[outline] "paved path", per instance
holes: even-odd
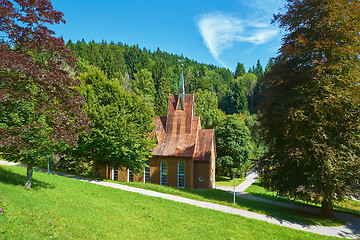
[[[246,176],[246,178],[242,183],[235,187],[235,191],[236,193],[243,192],[257,180],[258,178],[257,174],[254,172],[249,172]],[[232,187],[224,186],[216,186],[216,189],[224,190],[225,191],[229,191],[233,192],[234,188],[232,185]]]
[[[244,210],[221,205],[212,203],[194,200],[172,195],[123,185],[116,183],[95,180],[62,173],[52,172],[52,173],[88,182],[95,184],[114,188],[122,190],[165,199],[184,203],[200,207],[214,210],[245,217],[263,221],[294,229],[315,233],[323,235],[354,239],[360,239],[360,222],[359,218],[345,214],[342,216],[348,223],[346,226],[334,227],[316,226],[297,223],[256,213]],[[0,165],[18,165],[18,164],[3,162],[5,161],[0,161]],[[46,171],[43,168],[42,171]],[[252,179],[247,181],[253,181]],[[242,190],[242,187],[238,188]]]

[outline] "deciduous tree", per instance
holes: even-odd
[[[96,162],[97,166],[101,166],[122,167],[131,168],[136,171],[144,167],[144,162],[153,154],[151,149],[155,147],[156,139],[150,136],[153,130],[153,118],[154,114],[151,108],[146,106],[137,95],[124,91],[118,80],[108,80],[105,74],[96,66],[86,66],[80,67],[86,71],[79,73],[79,78],[83,83],[79,89],[80,93],[85,97],[85,111],[89,117],[92,124],[91,129],[92,135],[84,134],[80,135],[78,147],[67,153],[75,157],[82,156],[86,156],[88,160]]]
[[[275,191],[280,195],[312,201],[321,201],[323,215],[330,217],[333,213],[333,203],[351,195],[360,196],[360,87],[359,83],[360,75],[360,13],[360,2],[344,0],[288,0],[285,13],[275,16],[274,21],[279,23],[286,31],[280,54],[270,72],[266,73],[262,81],[267,88],[264,92],[266,98],[262,106],[262,114],[261,121],[263,128],[263,136],[269,151],[267,156],[257,165],[263,183],[266,188]]]
[[[46,26],[53,24],[65,23],[62,13],[54,10],[50,1],[46,0],[36,0],[32,1],[22,0],[11,1],[7,0],[0,0],[0,32],[4,37],[3,42],[0,46],[0,149],[6,159],[20,161],[28,165],[27,172],[26,188],[30,190],[33,169],[33,165],[40,157],[51,154],[67,146],[76,146],[78,132],[88,126],[87,118],[81,110],[82,98],[72,87],[77,86],[81,83],[70,77],[67,69],[73,68],[75,64],[75,59],[72,54],[65,46],[62,37],[55,37],[55,33]]]
[[[231,174],[231,168],[241,168],[243,164],[247,162],[251,155],[252,150],[250,132],[246,126],[244,120],[235,115],[228,115],[224,120],[223,124],[215,130],[216,143],[217,153],[216,170],[219,174],[223,175],[227,175]]]

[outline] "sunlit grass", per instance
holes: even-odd
[[[223,176],[217,176],[215,182],[216,186],[224,186],[233,187],[234,185],[234,181],[231,177]],[[237,186],[242,183],[245,179],[246,178],[235,178],[235,186]]]
[[[284,202],[288,203],[297,204],[308,205],[320,207],[321,205],[319,204],[297,200],[285,198],[283,197],[277,196],[275,192],[266,191],[260,184],[259,181],[257,181],[244,191],[252,195],[262,198],[274,201]],[[360,216],[360,202],[355,200],[345,199],[344,201],[338,202],[334,204],[334,209],[340,211],[353,214],[359,216]]]
[[[3,214],[0,215],[0,239],[158,239],[294,239],[335,239],[333,238],[295,230],[264,222],[180,203],[102,186],[35,171],[32,190],[25,190],[23,186],[26,169],[21,167],[0,166],[0,202]],[[203,191],[205,195],[199,197],[206,198],[211,191]],[[225,191],[217,195],[227,199]]]
[[[233,205],[233,195],[228,193],[228,192],[216,189],[208,190],[185,189],[181,189],[139,182],[119,182],[110,180],[111,182],[115,182],[130,186],[141,188],[188,198],[201,201],[206,201],[228,206],[234,207],[254,212],[287,220],[297,222],[313,225],[334,226],[344,225],[346,222],[341,219],[335,217],[330,219],[324,218],[320,214],[307,212],[276,205],[238,197],[236,197],[236,205]]]

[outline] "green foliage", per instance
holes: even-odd
[[[260,60],[258,60],[256,66],[253,71],[253,72],[257,77],[261,77],[262,76],[264,72],[263,73],[263,68],[260,62]]]
[[[178,94],[181,67],[178,61],[180,56],[169,54],[158,49],[153,52],[144,49],[140,49],[138,45],[130,46],[119,43],[116,44],[112,43],[108,44],[104,41],[100,44],[92,42],[86,43],[84,41],[73,43],[70,41],[66,44],[75,54],[78,57],[92,65],[99,67],[107,76],[107,78],[119,83],[126,91],[138,95],[147,106],[153,108],[155,115],[161,116],[165,116],[167,113],[169,94]],[[195,105],[196,114],[202,118],[202,128],[215,128],[220,125],[224,118],[223,111],[227,114],[254,112],[257,105],[257,98],[256,94],[260,92],[260,88],[256,85],[257,81],[256,75],[252,74],[245,74],[244,65],[239,63],[235,75],[234,75],[227,69],[220,68],[212,65],[201,64],[184,57],[184,69],[185,93],[195,93]],[[89,71],[79,65],[78,68],[83,72]],[[257,146],[257,140],[253,140],[253,147]],[[257,69],[263,70],[258,61]],[[102,61],[94,60],[93,54]],[[257,158],[258,153],[250,158]],[[77,158],[87,158],[82,155]],[[236,75],[237,80],[233,80]]]
[[[155,94],[155,105],[154,109],[157,116],[166,116],[167,114],[167,110],[168,102],[170,91],[170,84],[166,69],[167,67],[165,61],[162,59],[158,59],[155,63],[152,69],[152,76],[153,76],[156,93]]]
[[[124,91],[118,81],[108,80],[105,74],[97,67],[84,65],[82,68],[88,69],[84,72],[80,72],[78,76],[83,83],[79,90],[85,99],[85,111],[91,120],[92,126],[92,135],[81,135],[78,144],[78,148],[73,149],[68,155],[78,157],[83,156],[90,160],[95,161],[97,165],[105,166],[106,165],[117,167],[122,166],[136,170],[142,168],[145,161],[150,157],[152,153],[151,149],[155,146],[155,139],[148,135],[153,131],[153,127],[152,123],[154,114],[151,109],[145,105],[138,96],[130,94]]]
[[[146,69],[141,69],[140,71],[134,74],[134,80],[132,86],[133,91],[145,102],[147,106],[152,107],[154,103],[154,96],[155,90],[154,83],[152,77],[152,73]]]
[[[275,63],[273,58],[270,58],[265,69],[265,72],[269,72],[271,69],[271,68]]]
[[[252,151],[250,132],[246,126],[244,120],[235,115],[228,115],[224,120],[223,124],[215,130],[215,135],[217,147],[217,153],[216,168],[217,174],[223,175],[227,175],[231,174],[231,168],[236,168],[241,169],[242,165],[246,163],[249,159],[251,155]]]
[[[234,78],[237,79],[237,78],[242,76],[245,75],[246,72],[243,64],[241,63],[237,63],[236,69],[234,74]]]
[[[234,114],[247,112],[248,110],[248,102],[243,82],[236,81],[233,85],[227,89],[226,95],[222,98],[219,104],[220,109],[224,111],[225,113],[229,115]]]
[[[0,46],[0,151],[4,153],[5,158],[14,161],[19,161],[28,164],[28,178],[26,184],[26,188],[30,189],[32,176],[32,164],[41,159],[45,154],[50,155],[67,147],[76,145],[79,131],[89,130],[86,116],[82,113],[82,98],[73,88],[81,83],[71,78],[69,73],[75,66],[75,59],[72,54],[64,45],[63,39],[56,37],[54,32],[46,27],[55,24],[64,23],[63,13],[54,10],[50,1],[15,1],[2,0],[0,15],[0,33],[5,41]]]
[[[258,121],[258,117],[256,114],[250,115],[251,114],[246,114],[245,119],[245,123],[249,130],[250,130],[251,136],[252,153],[250,159],[255,160],[256,160],[262,157],[266,151],[266,147],[262,141],[261,140],[261,135],[260,122]],[[250,170],[253,166],[253,162],[249,162],[247,167],[250,168],[247,170]]]
[[[262,107],[263,112],[260,119],[263,127],[263,138],[269,150],[268,155],[257,165],[266,188],[276,192],[282,196],[287,196],[315,202],[322,201],[323,215],[332,216],[332,201],[341,201],[344,197],[353,195],[360,196],[360,100],[359,96],[360,90],[359,80],[360,76],[359,17],[360,5],[358,1],[330,1],[288,1],[287,12],[278,15],[274,18],[287,32],[284,38],[281,53],[271,71],[267,73],[262,81],[267,88],[264,94],[266,98]]]
[[[218,109],[218,104],[216,94],[207,90],[203,91],[200,89],[195,95],[195,114],[196,116],[200,116],[201,120],[201,124],[203,129],[213,129],[220,125],[225,117],[223,112],[222,111]]]
[[[254,105],[254,91],[257,84],[258,78],[255,74],[251,73],[247,73],[238,79],[237,80],[243,90],[242,90],[245,95],[247,99],[248,106],[246,106],[246,111],[248,108],[251,115],[253,113]],[[239,112],[245,112],[244,106],[242,111]]]
[[[178,94],[178,83],[181,69],[178,61],[181,56],[176,55],[163,52],[158,48],[155,52],[151,52],[145,49],[140,49],[138,45],[130,46],[119,43],[116,44],[112,43],[108,44],[104,41],[100,44],[93,41],[87,43],[80,41],[73,43],[69,41],[66,46],[78,57],[101,69],[106,74],[109,79],[118,79],[123,81],[122,86],[128,91],[134,90],[134,84],[136,85],[139,80],[134,77],[143,70],[150,71],[155,90],[151,96],[147,95],[145,97],[147,103],[150,99],[154,99],[154,110],[157,115],[166,115],[168,98],[168,94]],[[185,93],[195,93],[198,89],[213,91],[220,100],[225,96],[228,86],[234,84],[234,78],[232,73],[227,69],[220,68],[212,65],[201,64],[184,57],[184,69]]]

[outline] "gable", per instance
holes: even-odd
[[[154,131],[157,135],[158,142],[158,146],[153,149],[153,155],[161,157],[189,157],[201,161],[211,161],[211,154],[214,143],[214,130],[205,130],[201,129],[200,117],[195,116],[194,103],[194,94],[184,94],[184,105],[180,106],[181,102],[178,95],[170,95],[168,105],[168,113],[166,117],[155,117],[154,119],[156,126]]]

